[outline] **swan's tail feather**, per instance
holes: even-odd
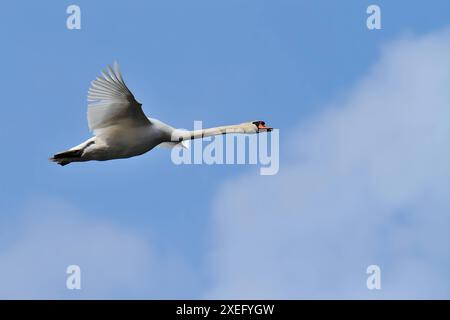
[[[55,162],[62,166],[64,166],[74,161],[77,161],[77,159],[81,158],[82,154],[83,154],[83,150],[77,149],[79,150],[70,150],[55,154],[54,156],[49,159],[50,161]]]

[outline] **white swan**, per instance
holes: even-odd
[[[273,130],[269,127],[266,127],[264,121],[254,121],[240,124],[193,131],[186,131],[178,130],[156,119],[147,117],[144,113],[140,103],[136,101],[133,95],[126,85],[119,70],[118,63],[114,62],[114,69],[108,66],[108,70],[102,72],[103,77],[97,77],[91,84],[88,94],[88,108],[87,117],[90,130],[94,133],[93,137],[78,145],[66,151],[55,154],[50,160],[63,166],[73,162],[96,160],[102,161],[123,158],[127,158],[143,154],[157,146],[173,146],[182,145],[183,141],[193,139],[229,133],[242,133],[249,134]]]

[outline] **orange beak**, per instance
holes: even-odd
[[[257,127],[258,128],[258,132],[262,131],[262,132],[266,131],[269,132],[273,130],[273,128],[271,127],[265,126],[265,123],[264,122],[260,122]]]

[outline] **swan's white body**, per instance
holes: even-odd
[[[176,146],[186,140],[227,133],[244,133],[248,134],[272,130],[264,125],[264,121],[256,121],[234,125],[194,131],[184,131],[178,130],[156,119],[148,118],[142,110],[141,104],[135,100],[133,95],[124,82],[117,63],[115,63],[113,68],[109,67],[107,72],[102,72],[103,77],[99,77],[91,83],[88,95],[88,122],[90,130],[94,133],[93,137],[67,151],[56,154],[50,160],[56,162],[61,165],[65,165],[71,162],[77,162],[95,160],[100,161],[123,158],[127,158],[143,154],[159,145]]]

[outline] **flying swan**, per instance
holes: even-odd
[[[188,140],[230,133],[252,134],[272,130],[272,128],[265,126],[265,121],[253,121],[235,125],[231,125],[200,130],[189,131],[176,129],[156,119],[147,117],[142,110],[142,104],[137,101],[124,82],[116,61],[114,67],[108,66],[107,71],[102,71],[102,77],[98,77],[92,81],[88,93],[88,109],[87,116],[89,128],[93,132],[94,136],[82,143],[66,151],[55,154],[50,160],[63,166],[73,162],[80,162],[94,160],[101,161],[131,157],[141,155],[159,145],[169,147],[179,146],[184,147],[184,142]]]

